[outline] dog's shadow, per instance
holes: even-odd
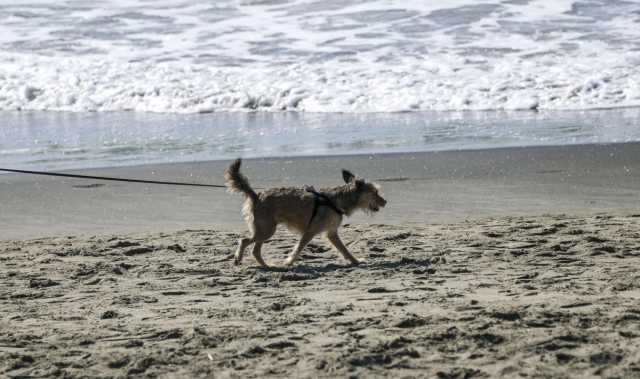
[[[257,271],[265,272],[284,273],[311,274],[320,274],[344,270],[348,271],[359,268],[362,265],[338,264],[334,263],[330,263],[322,266],[314,266],[303,264],[299,264],[293,267],[280,266],[256,267]]]
[[[403,257],[399,260],[385,260],[372,262],[366,265],[367,267],[375,269],[383,269],[387,270],[392,269],[399,269],[407,267],[414,268],[425,268],[430,267],[434,264],[432,263],[431,258],[417,259]]]
[[[275,266],[263,267],[257,267],[256,270],[262,272],[287,273],[310,275],[317,275],[341,271],[366,270],[384,270],[408,268],[426,268],[434,265],[430,258],[421,259],[403,258],[398,260],[365,261],[356,265],[345,263],[330,263],[320,266],[314,266],[302,263],[292,267]]]

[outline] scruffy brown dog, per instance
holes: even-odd
[[[346,184],[332,188],[323,189],[317,193],[312,187],[304,188],[285,187],[268,189],[258,194],[251,187],[246,177],[240,173],[241,160],[237,159],[225,170],[225,179],[230,192],[241,192],[246,196],[242,212],[248,225],[251,236],[247,238],[241,238],[235,256],[235,264],[240,265],[245,249],[254,242],[253,255],[261,266],[268,267],[261,255],[261,246],[275,233],[277,225],[283,223],[291,230],[302,236],[285,262],[290,266],[294,264],[305,245],[316,235],[324,233],[332,245],[352,264],[359,264],[358,260],[349,252],[338,236],[338,230],[344,215],[349,216],[358,209],[370,212],[376,212],[387,203],[378,193],[379,186],[356,177],[348,171],[343,170],[342,175]]]

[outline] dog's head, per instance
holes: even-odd
[[[351,186],[353,186],[354,191],[357,195],[357,203],[356,207],[371,212],[377,212],[386,205],[387,201],[379,194],[380,186],[374,183],[366,182],[364,179],[358,178],[353,174],[347,170],[342,169],[342,174],[344,181]]]

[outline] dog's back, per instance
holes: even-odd
[[[285,224],[288,228],[298,232],[304,232],[309,222],[310,215],[313,213],[314,201],[313,195],[301,188],[287,187],[281,188],[273,188],[260,193],[258,204],[254,205],[254,213],[264,217],[270,217],[276,224]]]

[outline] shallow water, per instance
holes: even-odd
[[[612,110],[533,112],[427,112],[352,114],[314,113],[226,113],[181,115],[126,112],[98,113],[38,112],[0,112],[0,158],[4,166],[53,169],[134,165],[139,164],[213,160],[226,158],[348,154],[493,148],[497,147],[640,141],[640,108]]]

